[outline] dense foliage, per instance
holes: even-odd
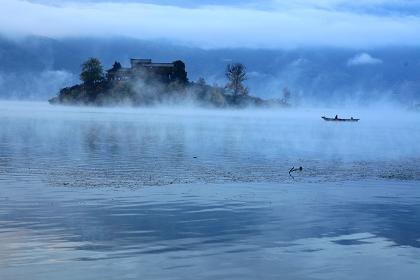
[[[94,58],[91,58],[82,64],[82,71],[80,75],[81,80],[83,81],[85,85],[92,87],[93,87],[100,83],[104,80],[104,76],[102,64],[101,63],[98,59]]]

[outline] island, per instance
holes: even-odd
[[[202,77],[194,82],[189,82],[185,64],[182,60],[177,60],[170,63],[156,63],[149,59],[130,58],[130,67],[123,67],[120,62],[115,62],[109,70],[104,71],[101,61],[96,58],[90,58],[82,64],[82,70],[80,76],[82,83],[61,89],[58,95],[49,100],[49,104],[76,105],[112,106],[124,105],[137,106],[184,104],[188,103],[208,107],[227,108],[225,107],[272,106],[285,107],[289,106],[290,93],[288,89],[283,89],[283,98],[267,100],[250,95],[249,90],[243,83],[247,78],[246,67],[240,63],[228,64],[225,71],[227,82],[226,86],[208,85]]]

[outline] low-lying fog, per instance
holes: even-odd
[[[297,181],[322,181],[351,180],[365,178],[385,178],[415,180],[420,180],[420,118],[419,113],[388,108],[352,109],[331,108],[327,109],[275,109],[217,110],[186,108],[101,108],[52,106],[46,103],[24,102],[0,102],[0,177],[19,176],[25,178],[35,177],[55,185],[88,186],[129,186],[200,182],[273,182],[294,180],[288,175],[289,168],[302,166],[304,171],[292,173]],[[362,119],[356,123],[337,123],[323,121],[320,116],[352,117]]]

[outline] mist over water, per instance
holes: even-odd
[[[71,38],[53,39],[45,37],[26,37],[19,40],[11,40],[0,35],[0,99],[17,99],[30,98],[36,100],[45,100],[54,96],[62,88],[79,82],[80,64],[90,57],[96,57],[102,61],[105,70],[111,68],[114,62],[118,61],[124,66],[128,66],[131,58],[149,58],[157,62],[170,62],[179,59],[185,62],[190,81],[196,81],[202,76],[210,85],[217,84],[223,86],[227,82],[224,73],[227,64],[241,62],[248,68],[248,78],[246,83],[252,95],[264,98],[281,98],[283,87],[289,87],[293,104],[346,105],[363,105],[387,102],[398,103],[404,106],[412,106],[420,102],[420,83],[417,74],[420,62],[419,47],[391,46],[365,49],[331,48],[263,49],[235,48],[210,50],[177,44],[176,42],[139,40],[121,37],[103,38]]]
[[[265,279],[366,279],[366,275],[380,275],[381,279],[394,279],[395,273],[406,279],[416,279],[420,272],[417,261],[420,256],[419,191],[420,167],[420,121],[418,112],[380,107],[367,109],[335,108],[297,108],[283,109],[209,110],[184,106],[144,108],[104,108],[52,106],[46,103],[1,101],[0,110],[0,279],[44,279],[48,278],[73,279],[121,278],[174,279],[254,279],[258,277]],[[324,122],[320,116],[360,117],[357,123]],[[287,173],[292,166],[304,168],[302,172]]]
[[[145,279],[312,280],[419,280],[420,266],[420,47],[416,35],[420,27],[420,1],[395,1],[301,0],[297,1],[213,0],[88,0],[1,0],[0,12],[0,280],[49,280]]]
[[[328,180],[350,180],[368,177],[373,178],[385,178],[392,177],[411,180],[419,178],[418,161],[420,157],[420,122],[418,113],[393,110],[306,109],[266,110],[261,109],[237,110],[208,110],[193,108],[97,108],[55,107],[42,103],[1,102],[1,129],[0,134],[3,172],[8,169],[8,175],[35,174],[49,181],[81,186],[132,185],[162,185],[174,183],[209,182],[274,182],[291,180],[288,171],[292,166],[302,166],[305,170],[295,176],[297,180],[309,181]],[[320,117],[324,115],[331,116],[336,115],[361,118],[358,123],[333,123],[323,121]]]

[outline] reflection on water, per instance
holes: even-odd
[[[420,192],[419,188],[420,128],[418,115],[397,116],[385,124],[374,115],[361,115],[362,121],[357,124],[330,124],[319,119],[320,112],[194,111],[144,109],[131,110],[54,107],[31,103],[0,103],[0,279],[304,279],[417,279],[420,274]],[[304,166],[294,181],[287,173],[291,166]],[[404,181],[378,180],[378,178],[404,179]]]
[[[420,192],[416,183],[390,183],[380,182],[339,185],[326,184],[292,185],[257,184],[223,185],[179,185],[133,189],[116,188],[108,189],[92,189],[44,186],[41,182],[16,183],[3,181],[0,208],[0,279],[9,279],[47,279],[138,279],[142,277],[148,279],[256,279],[369,279],[375,276],[381,279],[417,279],[420,272],[418,261],[420,257]]]

